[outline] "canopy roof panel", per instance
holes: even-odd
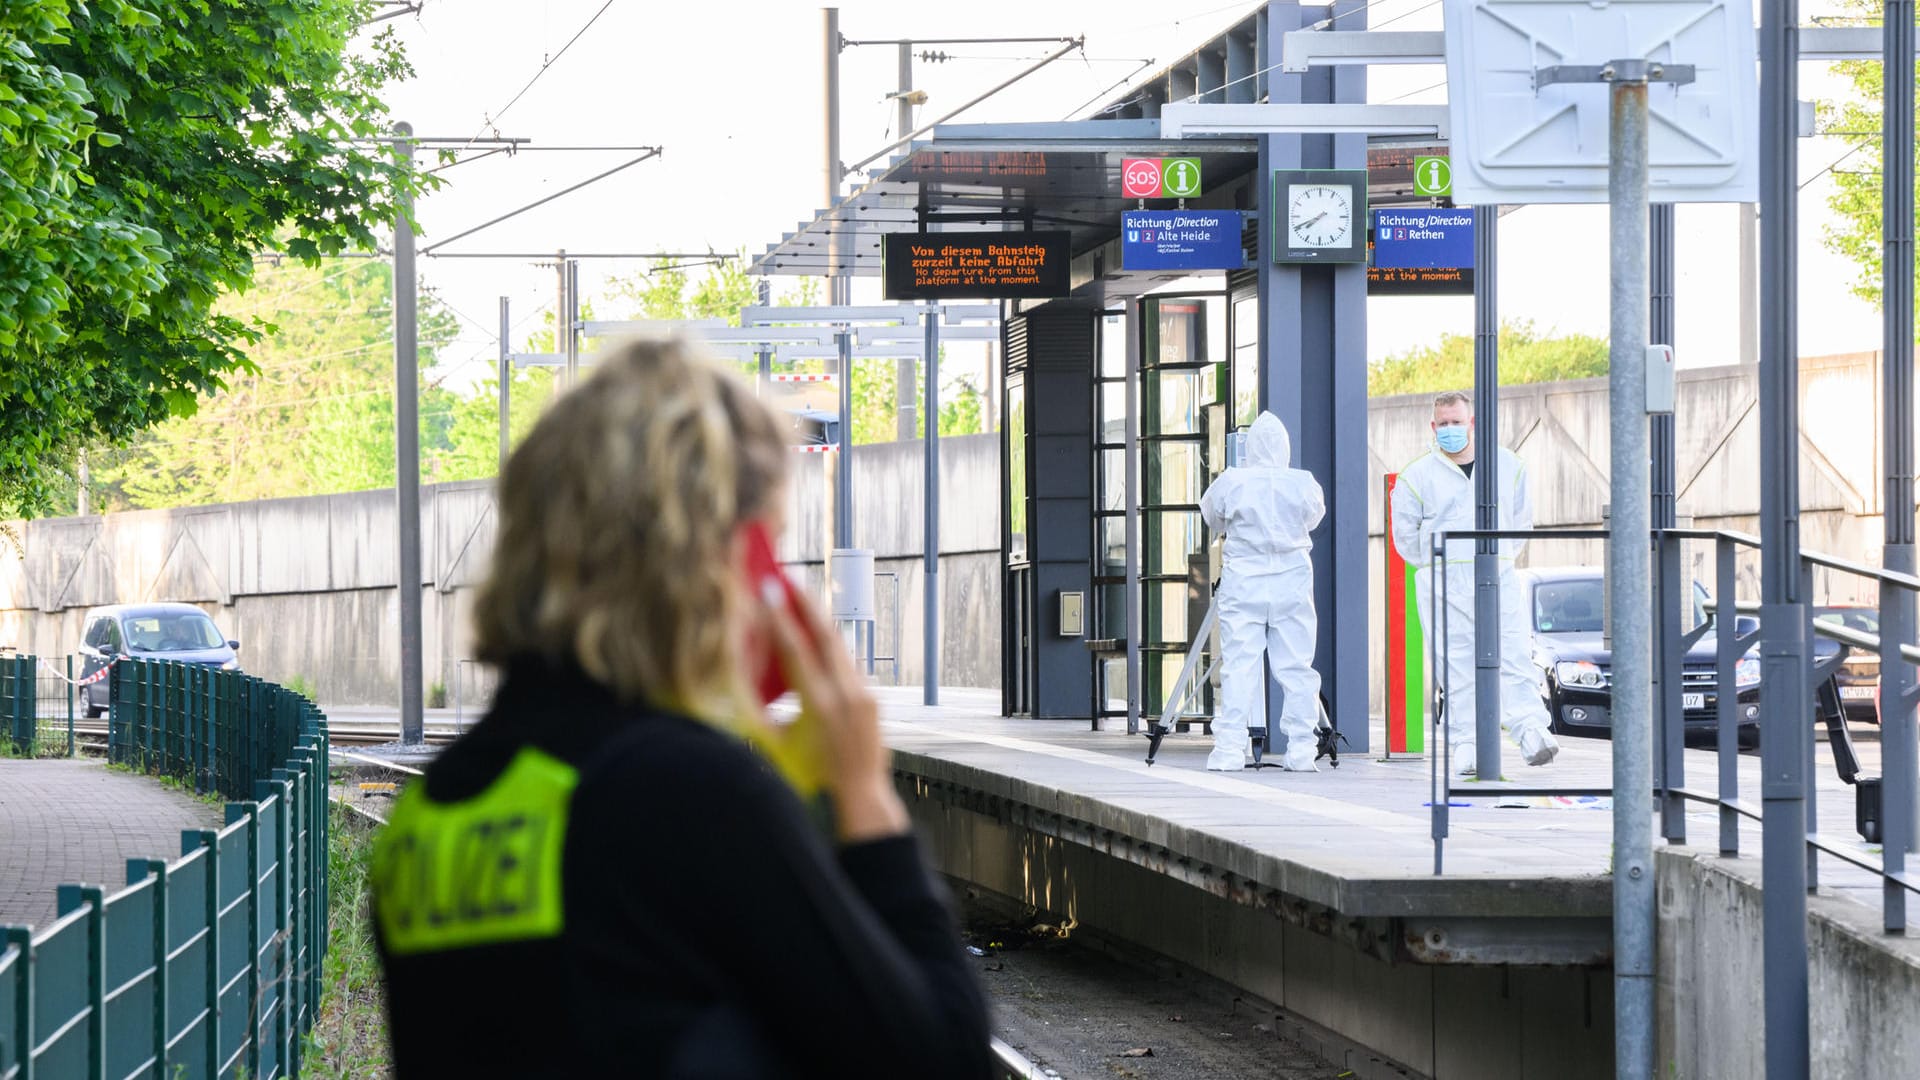
[[[1200,157],[1206,191],[1216,191],[1252,171],[1257,163],[1252,140],[1160,140],[1156,120],[1104,121],[1047,124],[951,125],[935,129],[932,139],[893,159],[874,179],[813,217],[753,261],[752,273],[819,276],[841,267],[857,277],[881,274],[882,235],[897,232],[1064,230],[1072,234],[1075,255],[1099,247],[1118,234],[1120,211],[1138,202],[1120,195],[1123,160],[1134,157]]]

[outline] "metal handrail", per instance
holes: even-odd
[[[1656,794],[1660,799],[1713,805],[1722,812],[1721,854],[1738,854],[1737,819],[1762,820],[1762,808],[1738,797],[1733,755],[1738,723],[1729,701],[1738,703],[1738,686],[1728,687],[1735,659],[1723,656],[1716,666],[1716,690],[1722,702],[1719,736],[1721,760],[1720,789],[1712,793],[1673,782],[1684,775],[1684,766],[1656,771]],[[1805,836],[1811,886],[1818,853],[1879,875],[1887,885],[1882,918],[1890,932],[1904,929],[1904,903],[1896,903],[1902,890],[1920,894],[1920,876],[1907,872],[1902,852],[1889,859],[1884,846],[1878,859],[1858,845],[1836,842],[1815,830]],[[1605,540],[1610,534],[1606,529],[1483,530],[1450,530],[1434,536],[1429,571],[1435,573],[1444,596],[1448,545],[1463,540]],[[1657,544],[1673,541],[1708,541],[1719,547],[1721,592],[1731,592],[1734,582],[1732,559],[1737,548],[1760,549],[1759,538],[1730,530],[1654,529],[1649,539]],[[1920,593],[1920,577],[1805,550],[1799,558],[1803,582],[1815,567],[1870,579],[1884,591],[1890,587]],[[1443,736],[1432,783],[1431,812],[1436,874],[1443,872],[1443,850],[1449,824],[1449,804],[1453,793],[1450,756]],[[1884,656],[1888,652],[1880,634],[1817,619],[1809,619],[1811,632],[1840,644]],[[1485,795],[1611,795],[1611,788],[1562,788],[1475,783],[1468,791]],[[1684,746],[1684,710],[1678,717],[1656,701],[1656,742]],[[1682,634],[1677,642],[1669,642],[1656,665],[1675,664],[1693,638]],[[1920,643],[1899,642],[1894,650],[1901,659],[1920,664]],[[1447,669],[1436,652],[1435,693],[1444,693]],[[1669,841],[1684,842],[1684,817],[1673,814]],[[1734,613],[1758,613],[1762,605],[1730,597]],[[1722,597],[1702,605],[1707,612],[1718,614],[1729,598]],[[1439,640],[1445,640],[1446,605],[1441,604]],[[1756,634],[1726,638],[1743,648]],[[1809,790],[1806,807],[1811,816],[1814,800]]]

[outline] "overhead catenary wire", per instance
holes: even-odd
[[[571,38],[553,55],[544,59],[540,67],[528,81],[505,105],[488,117],[474,137],[477,141],[480,134],[496,126],[501,118],[529,91],[606,12],[615,0],[606,0]]]

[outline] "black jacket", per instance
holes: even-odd
[[[980,1078],[989,1072],[987,1007],[961,949],[952,913],[911,836],[835,847],[786,784],[740,741],[696,720],[619,702],[584,675],[527,663],[509,671],[489,715],[427,768],[423,792],[433,806],[484,804],[488,788],[528,750],[565,763],[575,774],[558,851],[556,926],[488,942],[393,947],[388,919],[422,912],[409,926],[459,927],[461,917],[486,918],[491,897],[505,896],[507,911],[525,889],[504,886],[474,897],[465,872],[417,870],[397,850],[409,792],[375,851],[375,929],[385,967],[394,1058],[399,1076],[847,1077]],[[495,864],[509,877],[530,861],[527,845],[496,839]]]

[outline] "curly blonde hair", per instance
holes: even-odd
[[[534,656],[556,663],[572,663],[625,699],[691,707],[725,698],[738,688],[729,653],[728,616],[742,593],[731,563],[734,531],[741,523],[765,514],[785,489],[788,441],[776,416],[738,379],[676,340],[630,342],[610,352],[590,380],[556,400],[509,459],[499,484],[497,541],[488,577],[478,593],[476,616],[477,655],[495,666]]]

